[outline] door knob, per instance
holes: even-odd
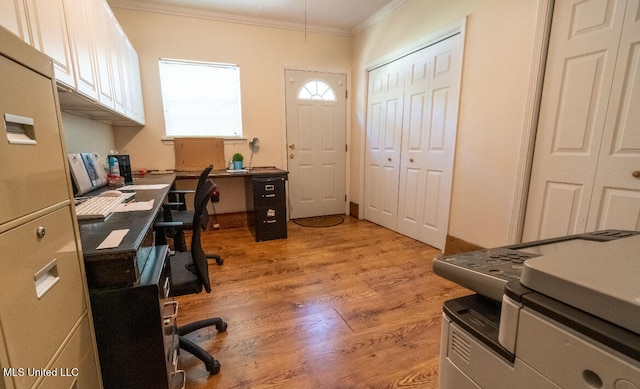
[[[412,163],[415,161],[413,160],[415,159],[411,158],[408,160]]]
[[[389,157],[388,160],[390,163],[392,160],[392,158]]]
[[[640,170],[632,172],[632,176],[636,178],[639,178],[640,180]]]
[[[296,154],[291,153],[290,155],[289,153],[289,158],[292,159],[294,159],[295,155]]]
[[[295,144],[291,143],[287,146],[292,150],[295,150]]]

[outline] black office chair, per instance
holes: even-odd
[[[211,287],[208,270],[208,260],[201,246],[201,224],[209,198],[209,194],[215,185],[208,179],[202,186],[203,190],[196,195],[195,213],[192,220],[193,226],[193,233],[191,241],[191,251],[177,252],[170,258],[171,274],[172,280],[171,284],[172,296],[180,296],[200,293],[204,287],[207,293],[211,293]],[[206,368],[212,376],[220,371],[220,363],[207,352],[192,341],[186,338],[185,335],[199,329],[211,326],[215,326],[218,332],[225,332],[228,324],[220,318],[210,318],[187,324],[178,328],[179,342],[180,348],[190,353],[205,363]]]
[[[186,194],[191,193],[195,193],[194,198],[194,209],[199,191],[203,190],[203,185],[207,179],[209,174],[213,168],[213,165],[208,165],[201,173],[195,190],[171,190],[169,193],[169,202],[163,205],[163,221],[160,223],[156,223],[156,231],[160,233],[156,242],[157,245],[161,245],[166,244],[166,237],[169,236],[173,238],[173,246],[176,251],[183,252],[188,250],[184,232],[186,230],[193,230],[193,226],[192,222],[194,214],[194,210],[188,210],[186,204]],[[222,265],[224,261],[218,254],[206,253],[207,258],[214,259],[218,265]],[[209,216],[205,206],[203,218],[201,223],[201,227],[204,231],[208,225]],[[208,193],[209,199],[215,187],[215,183],[214,186]]]

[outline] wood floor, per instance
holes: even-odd
[[[219,315],[228,323],[228,332],[217,334],[215,328],[194,333],[189,336],[211,352],[223,365],[218,375],[209,376],[202,363],[184,351],[181,355],[182,366],[187,372],[186,388],[391,388],[399,387],[437,388],[442,302],[471,292],[433,274],[430,260],[440,254],[436,249],[368,222],[346,216],[344,224],[326,228],[302,227],[292,222],[288,224],[289,239],[255,242],[247,229],[233,229],[205,232],[203,239],[205,252],[221,253],[225,261],[223,267],[211,262],[209,269],[213,292],[178,298],[180,308],[177,322],[182,323]]]

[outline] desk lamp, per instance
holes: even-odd
[[[249,164],[247,169],[250,170],[252,169],[252,162],[253,154],[258,152],[259,150],[260,142],[258,138],[254,137],[249,143],[250,151],[251,149],[251,154]]]

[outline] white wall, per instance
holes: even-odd
[[[521,159],[520,150],[525,122],[538,4],[539,0],[460,0],[452,1],[430,0],[408,0],[391,14],[358,34],[354,39],[353,84],[354,96],[351,134],[352,144],[361,146],[352,148],[351,198],[358,199],[361,191],[362,146],[364,141],[366,112],[367,68],[417,46],[435,37],[467,16],[453,189],[449,230],[449,235],[486,247],[508,244],[516,193],[517,167]]]
[[[174,168],[173,144],[163,144],[160,139],[165,136],[158,66],[158,58],[171,58],[230,63],[240,65],[242,96],[243,122],[244,136],[249,139],[257,136],[261,140],[260,151],[253,158],[253,166],[275,166],[286,169],[284,98],[284,68],[288,66],[349,71],[351,62],[351,37],[334,35],[307,33],[306,39],[303,31],[264,27],[125,9],[114,8],[115,15],[139,54],[146,119],[146,125],[143,129],[127,128],[115,128],[116,144],[120,152],[132,154],[132,167],[161,168]],[[248,158],[250,153],[247,141],[225,145],[227,161],[234,152],[240,152]]]
[[[96,152],[102,156],[106,157],[110,151],[115,149],[115,144],[113,132],[111,126],[106,124],[71,114],[66,112],[62,112],[63,132],[65,141],[65,145],[68,153]]]

